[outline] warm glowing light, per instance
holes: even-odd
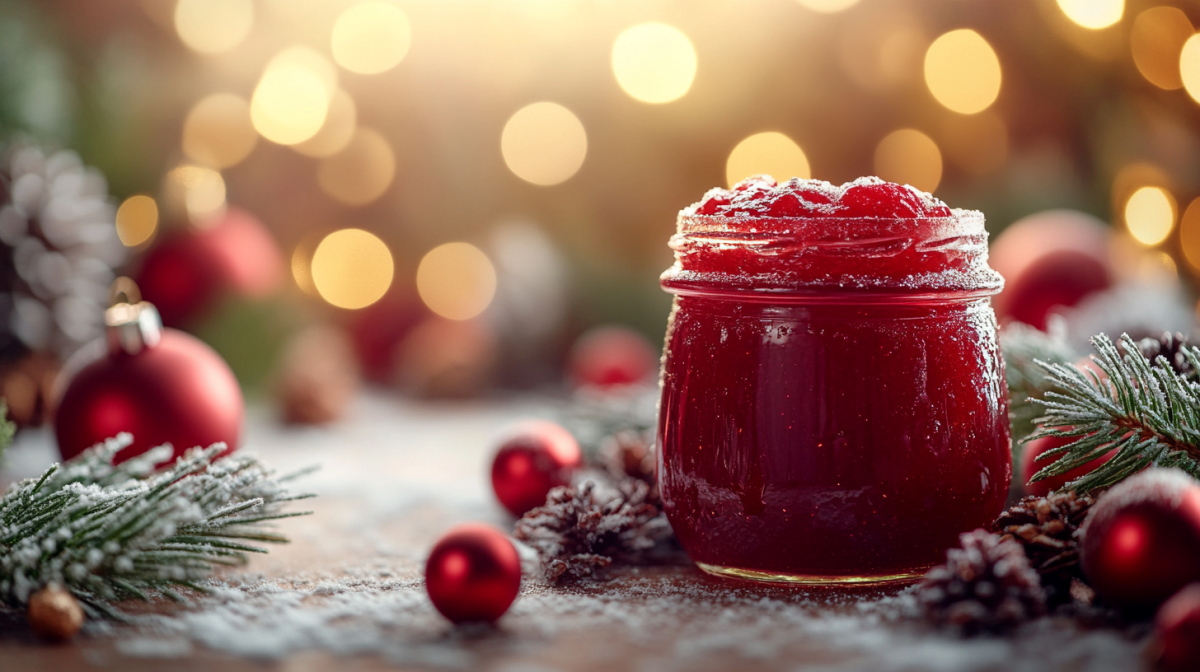
[[[316,135],[324,125],[331,99],[336,91],[336,71],[322,55],[306,47],[294,47],[279,54],[268,64],[254,92],[251,102],[251,119],[256,130],[267,139],[279,144],[294,145],[309,139]]]
[[[900,129],[886,136],[877,146],[874,163],[876,174],[886,180],[902,184],[908,184],[924,191],[932,193],[940,182],[943,166],[941,153],[936,143],[927,135],[915,129]]]
[[[503,157],[510,170],[522,179],[537,185],[550,186],[566,181],[580,169],[587,154],[587,136],[581,121],[567,108],[552,102],[538,102],[520,109],[507,122],[502,132],[501,147]]]
[[[810,10],[822,13],[834,13],[842,11],[858,3],[860,0],[797,0],[801,5]]]
[[[612,53],[612,67],[618,83],[627,94],[642,102],[660,104],[677,100],[688,92],[696,74],[697,60],[695,49],[687,36],[675,27],[660,23],[646,23],[629,28],[620,34],[614,43]]]
[[[233,166],[245,159],[256,145],[257,135],[251,122],[249,102],[234,94],[220,93],[206,97],[194,105],[185,119],[183,127],[182,149],[192,161],[218,169]]]
[[[1179,64],[1180,77],[1183,85],[1187,92],[1195,101],[1200,102],[1200,34],[1195,34],[1188,38],[1181,49]]]
[[[1134,62],[1143,76],[1154,85],[1167,90],[1175,90],[1184,86],[1180,76],[1180,55],[1184,44],[1195,32],[1191,23],[1183,11],[1175,7],[1161,6],[1143,11],[1135,18],[1130,36],[1130,45]]]
[[[758,174],[772,175],[779,183],[796,176],[807,180],[811,175],[809,163],[804,151],[787,136],[778,132],[763,132],[751,136],[743,140],[733,149],[728,158],[726,168],[726,178],[730,186],[747,177]]]
[[[387,2],[371,1],[358,4],[344,10],[335,23],[332,32],[332,52],[335,60],[342,68],[361,74],[376,74],[393,68],[404,58],[411,44],[411,28],[408,18],[401,9]]]
[[[385,192],[392,182],[395,171],[395,156],[389,143],[380,133],[367,128],[358,128],[353,134],[351,139],[341,151],[323,159],[318,166],[318,183],[326,193],[337,200],[350,205],[362,205],[375,200]]]
[[[1147,246],[1157,245],[1168,237],[1173,227],[1175,219],[1175,202],[1171,195],[1165,190],[1159,187],[1148,186],[1137,189],[1127,201],[1124,212],[1127,227],[1131,235],[1139,242]]]
[[[941,35],[930,46],[925,55],[924,73],[927,86],[937,101],[952,111],[964,114],[978,113],[990,106],[998,96],[1002,80],[1000,63],[995,52],[985,39],[972,29],[958,29]]]
[[[1123,15],[1125,4],[1124,0],[1057,0],[1057,4],[1066,16],[1075,23],[1085,28],[1095,30],[1106,28],[1115,24],[1120,21]]]
[[[1180,222],[1180,239],[1182,251],[1185,259],[1194,271],[1200,272],[1200,197],[1190,203],[1183,215]]]
[[[179,0],[175,7],[174,20],[176,30],[184,44],[196,51],[207,54],[217,54],[229,51],[238,45],[248,36],[254,22],[254,12],[251,0]]]
[[[312,270],[312,261],[316,246],[320,241],[316,236],[308,235],[299,242],[293,250],[290,265],[293,277],[298,287],[305,293],[312,296],[320,296],[313,281]]]
[[[422,299],[428,308],[442,317],[455,320],[466,320],[481,314],[491,302],[496,290],[497,277],[493,265],[486,255],[476,247],[464,242],[455,242],[442,245],[428,252],[421,261],[417,273],[417,288]]]
[[[226,186],[220,173],[210,168],[192,165],[186,165],[175,168],[168,173],[166,181],[166,194],[170,200],[181,205],[191,222],[202,225],[207,222],[212,221],[224,213],[226,201]]]
[[[392,282],[394,271],[392,255],[382,240],[367,231],[352,228],[337,231],[326,236],[318,246],[312,257],[311,264],[312,282],[320,296],[334,306],[349,309],[363,308],[376,302],[385,294]]]
[[[352,98],[343,89],[338,89],[330,100],[325,122],[314,136],[307,140],[291,146],[294,150],[307,156],[318,157],[330,156],[344,149],[353,137],[357,122],[357,108]]]
[[[145,195],[136,195],[128,198],[118,208],[115,219],[117,234],[122,243],[128,247],[135,247],[148,241],[155,233],[159,217],[158,208],[154,199]]]

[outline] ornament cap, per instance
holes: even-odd
[[[110,351],[136,354],[145,349],[156,347],[161,340],[163,328],[161,318],[157,310],[151,303],[141,300],[140,290],[134,281],[126,277],[119,277],[110,288],[110,306],[105,313],[106,329]]]

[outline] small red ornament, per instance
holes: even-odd
[[[570,484],[572,473],[582,464],[582,455],[577,442],[569,432],[560,426],[547,421],[532,421],[523,424],[516,429],[512,436],[502,443],[493,461],[491,476],[494,491],[501,504],[518,518],[532,509],[544,505],[551,488]]]
[[[109,351],[87,363],[69,362],[67,368],[77,370],[66,385],[56,412],[55,433],[64,460],[123,431],[133,434],[133,444],[119,453],[117,463],[165,443],[173,444],[176,458],[192,447],[224,442],[230,452],[238,446],[244,412],[243,396],[233,373],[217,353],[193,336],[171,329],[163,329],[154,305],[139,301],[137,286],[123,277],[114,284],[114,295],[124,294],[126,301],[114,302],[105,314]]]
[[[1021,456],[1021,476],[1026,494],[1034,496],[1043,497],[1062,488],[1069,482],[1085,475],[1113,457],[1118,450],[1114,449],[1099,459],[1077,467],[1065,473],[1031,483],[1032,476],[1059,458],[1056,457],[1038,461],[1038,457],[1047,451],[1076,441],[1080,437],[1045,437],[1032,441],[1026,445]]]
[[[577,339],[571,349],[568,366],[569,374],[575,387],[593,386],[602,388],[650,382],[657,373],[659,361],[658,353],[644,336],[628,328],[616,326],[604,326],[592,329]]]
[[[1164,672],[1193,672],[1200,669],[1200,584],[1193,584],[1186,587],[1172,597],[1159,609],[1156,618],[1157,637],[1161,648],[1157,667]]]
[[[1185,585],[1200,580],[1200,487],[1195,480],[1178,470],[1154,468],[1133,476],[1114,487],[1094,505],[1081,531],[1083,539],[1081,558],[1084,571],[1098,596],[1131,613],[1143,613],[1152,610]]]
[[[425,573],[427,591],[435,607],[448,619],[456,623],[475,621],[496,621],[507,611],[519,592],[521,580],[521,570],[519,556],[511,541],[499,530],[483,524],[469,523],[457,526],[442,537],[434,547],[427,561]]]

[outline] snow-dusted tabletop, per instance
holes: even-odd
[[[439,534],[452,524],[472,519],[510,528],[511,522],[492,500],[486,472],[494,440],[509,423],[527,416],[548,416],[548,408],[531,401],[420,405],[377,394],[358,398],[348,418],[328,428],[283,428],[265,406],[251,409],[247,445],[281,472],[319,463],[322,469],[302,483],[321,497],[300,504],[315,515],[281,522],[293,542],[211,581],[213,592],[182,608],[168,601],[124,606],[139,615],[137,626],[91,622],[72,645],[52,646],[36,642],[20,615],[0,613],[0,670],[227,670],[346,671],[383,669],[539,671],[566,670],[701,670],[736,669],[849,671],[854,670],[1024,670],[1121,671],[1141,669],[1145,641],[1108,630],[1083,630],[1066,619],[1042,619],[1009,638],[963,640],[931,631],[913,618],[911,590],[864,591],[796,590],[719,582],[689,566],[622,569],[612,580],[564,587],[545,585],[527,577],[517,601],[496,628],[454,628],[429,603],[422,584],[423,559]],[[51,436],[37,431],[24,433],[11,450],[0,483],[38,473],[56,458]]]

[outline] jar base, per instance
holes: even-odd
[[[773,572],[727,567],[697,562],[695,564],[704,572],[714,576],[765,583],[798,586],[850,586],[873,585],[877,586],[913,583],[922,578],[929,568],[919,568],[902,572],[874,575],[819,575]]]

